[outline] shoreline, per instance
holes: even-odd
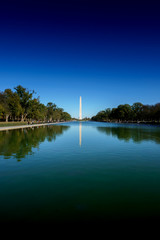
[[[47,126],[58,124],[71,122],[73,121],[66,121],[64,122],[58,122],[48,123],[32,124],[26,125],[28,124],[24,125],[10,126],[6,126],[0,127],[0,131],[13,130],[25,128],[30,128],[34,127]],[[142,125],[140,124],[149,125],[155,125],[160,126],[160,123],[154,122],[145,122],[141,121],[137,122],[124,121],[118,122],[114,121],[116,122],[102,121],[90,121],[93,122],[109,123],[124,124],[131,124],[140,125],[138,124]]]
[[[120,122],[116,121],[92,121],[94,122],[98,122],[109,123],[124,124],[133,124],[140,125],[138,124],[151,125],[155,125],[159,126],[160,124],[160,122],[155,122],[141,121],[118,121]]]
[[[34,124],[26,125],[12,126],[0,127],[0,131],[12,130],[16,129],[27,128],[37,127],[42,126],[47,126],[57,124],[64,123],[68,123],[66,122],[55,122],[53,123],[48,123]]]

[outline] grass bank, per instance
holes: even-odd
[[[14,126],[17,126],[26,125],[29,123],[25,122],[0,122],[0,127]]]

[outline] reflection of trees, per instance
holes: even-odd
[[[48,142],[49,141],[56,140],[56,137],[62,134],[63,134],[63,132],[69,128],[69,126],[56,125],[52,126],[39,127],[31,128],[21,129],[9,131],[1,131],[0,134],[0,155],[4,155],[6,157],[4,158],[9,158],[13,156],[18,160],[19,160],[29,154],[32,154],[32,148],[38,148],[40,143],[45,141],[46,138]]]
[[[154,128],[156,129],[144,128],[135,128],[117,127],[97,127],[98,131],[102,132],[108,135],[111,135],[116,137],[120,140],[123,140],[128,141],[131,139],[135,142],[140,142],[145,140],[146,141],[153,141],[159,144],[160,144],[160,129]]]

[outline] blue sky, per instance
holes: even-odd
[[[160,83],[160,17],[157,6],[152,2],[152,5],[130,4],[104,4],[104,2],[98,1],[79,0],[75,1],[32,1],[28,0],[20,1],[6,1],[1,5],[0,12],[0,90],[2,91],[6,88],[13,88],[19,84],[31,90],[34,89],[40,97],[40,101],[45,104],[51,101],[62,107],[74,117],[78,117],[79,107],[79,96],[82,96],[83,117],[87,116],[90,117],[94,115],[99,111],[108,107],[115,107],[121,104],[139,102],[146,104],[154,104],[160,101],[159,95]]]

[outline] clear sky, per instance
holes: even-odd
[[[116,107],[120,104],[139,102],[146,104],[154,104],[160,101],[160,19],[159,8],[154,1],[144,4],[128,1],[124,4],[122,1],[111,3],[106,3],[109,1],[79,0],[37,1],[31,0],[12,1],[4,0],[0,7],[0,92],[7,88],[12,89],[19,84],[31,90],[35,90],[40,97],[40,101],[45,104],[50,101],[54,102],[60,107],[67,111],[74,117],[78,117],[79,111],[79,96],[82,96],[82,101],[83,117],[90,117],[94,115],[99,111],[109,107]]]

